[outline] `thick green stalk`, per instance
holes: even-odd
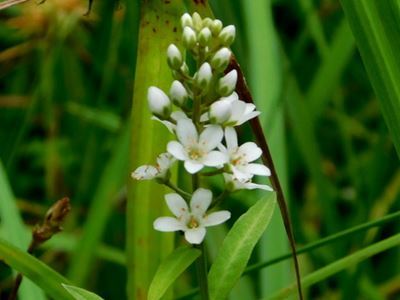
[[[168,1],[151,0],[142,2],[139,32],[138,50],[132,110],[132,127],[130,165],[132,170],[143,164],[154,163],[158,154],[165,151],[165,145],[169,137],[165,128],[157,122],[150,120],[151,115],[149,111],[146,99],[147,91],[150,86],[156,86],[167,91],[172,80],[171,72],[168,67],[166,60],[166,51],[169,44],[176,41],[180,32],[178,22],[183,9],[183,4],[176,0]],[[162,258],[168,255],[173,250],[173,234],[157,233],[153,228],[153,221],[158,217],[165,214],[167,209],[163,197],[166,190],[163,186],[151,181],[134,181],[129,178],[128,183],[127,225],[127,256],[128,280],[127,285],[128,299],[133,300],[147,299],[147,292],[152,278]]]

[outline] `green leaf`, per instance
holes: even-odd
[[[269,223],[273,213],[277,195],[273,194],[260,200],[238,219],[226,237],[216,258],[211,268],[208,276],[209,282],[210,299],[220,300],[226,298],[243,272],[247,264],[254,247]]]
[[[354,253],[336,261],[306,276],[302,280],[302,284],[304,289],[324,280],[329,277],[345,269],[355,265],[364,260],[372,256],[396,246],[400,245],[400,233],[391,237],[376,243]],[[287,299],[291,295],[293,295],[296,291],[296,284],[292,284],[292,285],[280,291],[276,294],[269,299]]]
[[[160,265],[156,273],[150,286],[148,296],[148,300],[157,300],[161,298],[167,290],[172,284],[179,276],[185,270],[201,255],[201,251],[194,248],[182,247],[177,249],[164,260]]]
[[[81,288],[69,285],[63,284],[61,285],[73,296],[75,300],[102,300],[104,299],[95,294],[91,292]]]
[[[400,2],[397,0],[373,1],[367,0],[341,0],[341,3],[352,30],[365,66],[375,92],[380,102],[384,118],[389,130],[399,157],[400,157],[400,56],[398,52],[400,48],[400,29],[398,25],[400,21]]]
[[[71,300],[72,298],[67,291],[63,288],[62,284],[68,283],[68,280],[39,260],[6,241],[0,238],[0,259],[14,269],[18,271],[28,278],[45,291],[51,297],[58,300]]]
[[[13,193],[1,160],[0,161],[0,218],[5,234],[5,238],[20,249],[23,250],[27,249],[30,239],[30,235],[23,222],[19,213]],[[34,284],[28,280],[23,280],[19,293],[21,300],[44,300],[45,297],[41,290],[37,288]]]

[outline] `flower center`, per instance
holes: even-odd
[[[191,217],[189,221],[188,220],[187,226],[192,229],[194,228],[198,228],[200,224],[199,223],[197,219],[192,216]]]
[[[188,156],[193,160],[197,160],[203,156],[203,152],[200,149],[196,147],[193,147],[188,150]]]
[[[236,166],[237,165],[245,165],[247,164],[246,155],[244,154],[240,154],[236,153],[232,155],[230,160],[231,164]]]

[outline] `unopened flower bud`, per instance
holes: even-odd
[[[174,44],[170,44],[167,50],[167,62],[171,69],[175,70],[179,69],[182,65],[183,61],[181,52],[179,50]]]
[[[235,90],[237,81],[237,70],[233,70],[224,76],[225,77],[220,78],[218,84],[217,89],[218,93],[222,96],[227,96],[229,95]]]
[[[192,15],[193,26],[196,30],[200,30],[202,27],[202,19],[200,15],[196,12],[195,11]]]
[[[163,118],[167,118],[170,115],[171,111],[171,102],[168,96],[160,89],[152,86],[148,89],[148,93],[147,95],[149,108],[152,113]]]
[[[188,97],[188,94],[185,88],[181,82],[176,80],[172,83],[169,93],[172,101],[175,105],[176,105],[180,107],[185,104],[186,101]]]
[[[199,44],[204,47],[208,45],[211,39],[212,34],[209,28],[206,27],[202,29],[199,34],[198,37]]]
[[[185,27],[188,26],[192,27],[193,25],[193,21],[191,16],[187,13],[186,13],[182,15],[181,20],[181,25],[183,29]]]
[[[223,48],[218,51],[215,54],[211,60],[211,64],[214,69],[222,71],[226,68],[229,62],[231,54],[231,51],[227,48]]]
[[[212,123],[216,123],[221,124],[225,122],[231,117],[232,111],[232,106],[230,101],[226,100],[220,100],[215,102],[210,106],[209,113],[209,118],[211,122]]]
[[[212,77],[212,73],[211,66],[206,62],[201,65],[195,77],[196,83],[198,87],[203,88],[207,88],[210,82]]]
[[[220,32],[223,26],[222,22],[218,19],[214,20],[213,20],[212,24],[209,26],[213,35],[217,36]]]
[[[222,45],[226,46],[230,46],[233,42],[235,38],[236,31],[235,26],[231,25],[230,25],[223,28],[218,37]]]
[[[187,26],[183,28],[183,34],[182,39],[184,47],[188,49],[191,49],[196,45],[197,41],[196,35],[195,31],[191,28]]]
[[[207,18],[205,18],[202,20],[202,24],[203,28],[206,27],[210,27],[212,25],[213,21],[211,18],[205,17]]]

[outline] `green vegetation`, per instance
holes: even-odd
[[[400,225],[400,5],[398,0],[238,0],[182,1],[150,0],[94,1],[91,13],[86,17],[87,0],[48,0],[40,5],[31,0],[0,11],[0,299],[8,299],[18,272],[25,275],[18,293],[21,300],[68,299],[201,299],[194,261],[203,255],[178,234],[157,232],[152,228],[156,217],[170,215],[163,196],[169,189],[153,182],[134,182],[129,174],[140,165],[152,163],[172,137],[162,125],[151,120],[146,97],[148,86],[153,85],[168,91],[172,78],[166,59],[168,44],[178,42],[181,36],[180,17],[186,11],[220,19],[224,25],[236,25],[236,39],[231,48],[245,76],[260,114],[260,119],[288,205],[297,246],[305,299],[397,299],[400,295],[400,238],[398,233]],[[279,209],[275,208],[275,193],[254,190],[230,194],[220,206],[232,213],[231,219],[222,225],[208,229],[205,244],[208,259],[210,299],[283,299],[296,296],[295,274],[289,245]],[[62,225],[63,230],[29,254],[30,231],[41,222],[52,204],[63,197],[70,198],[72,209]],[[190,190],[191,182],[178,167],[172,169],[171,181],[184,190]],[[223,190],[222,180],[202,176],[202,181],[217,195]],[[244,125],[238,130],[240,142],[255,140],[250,126]]]

